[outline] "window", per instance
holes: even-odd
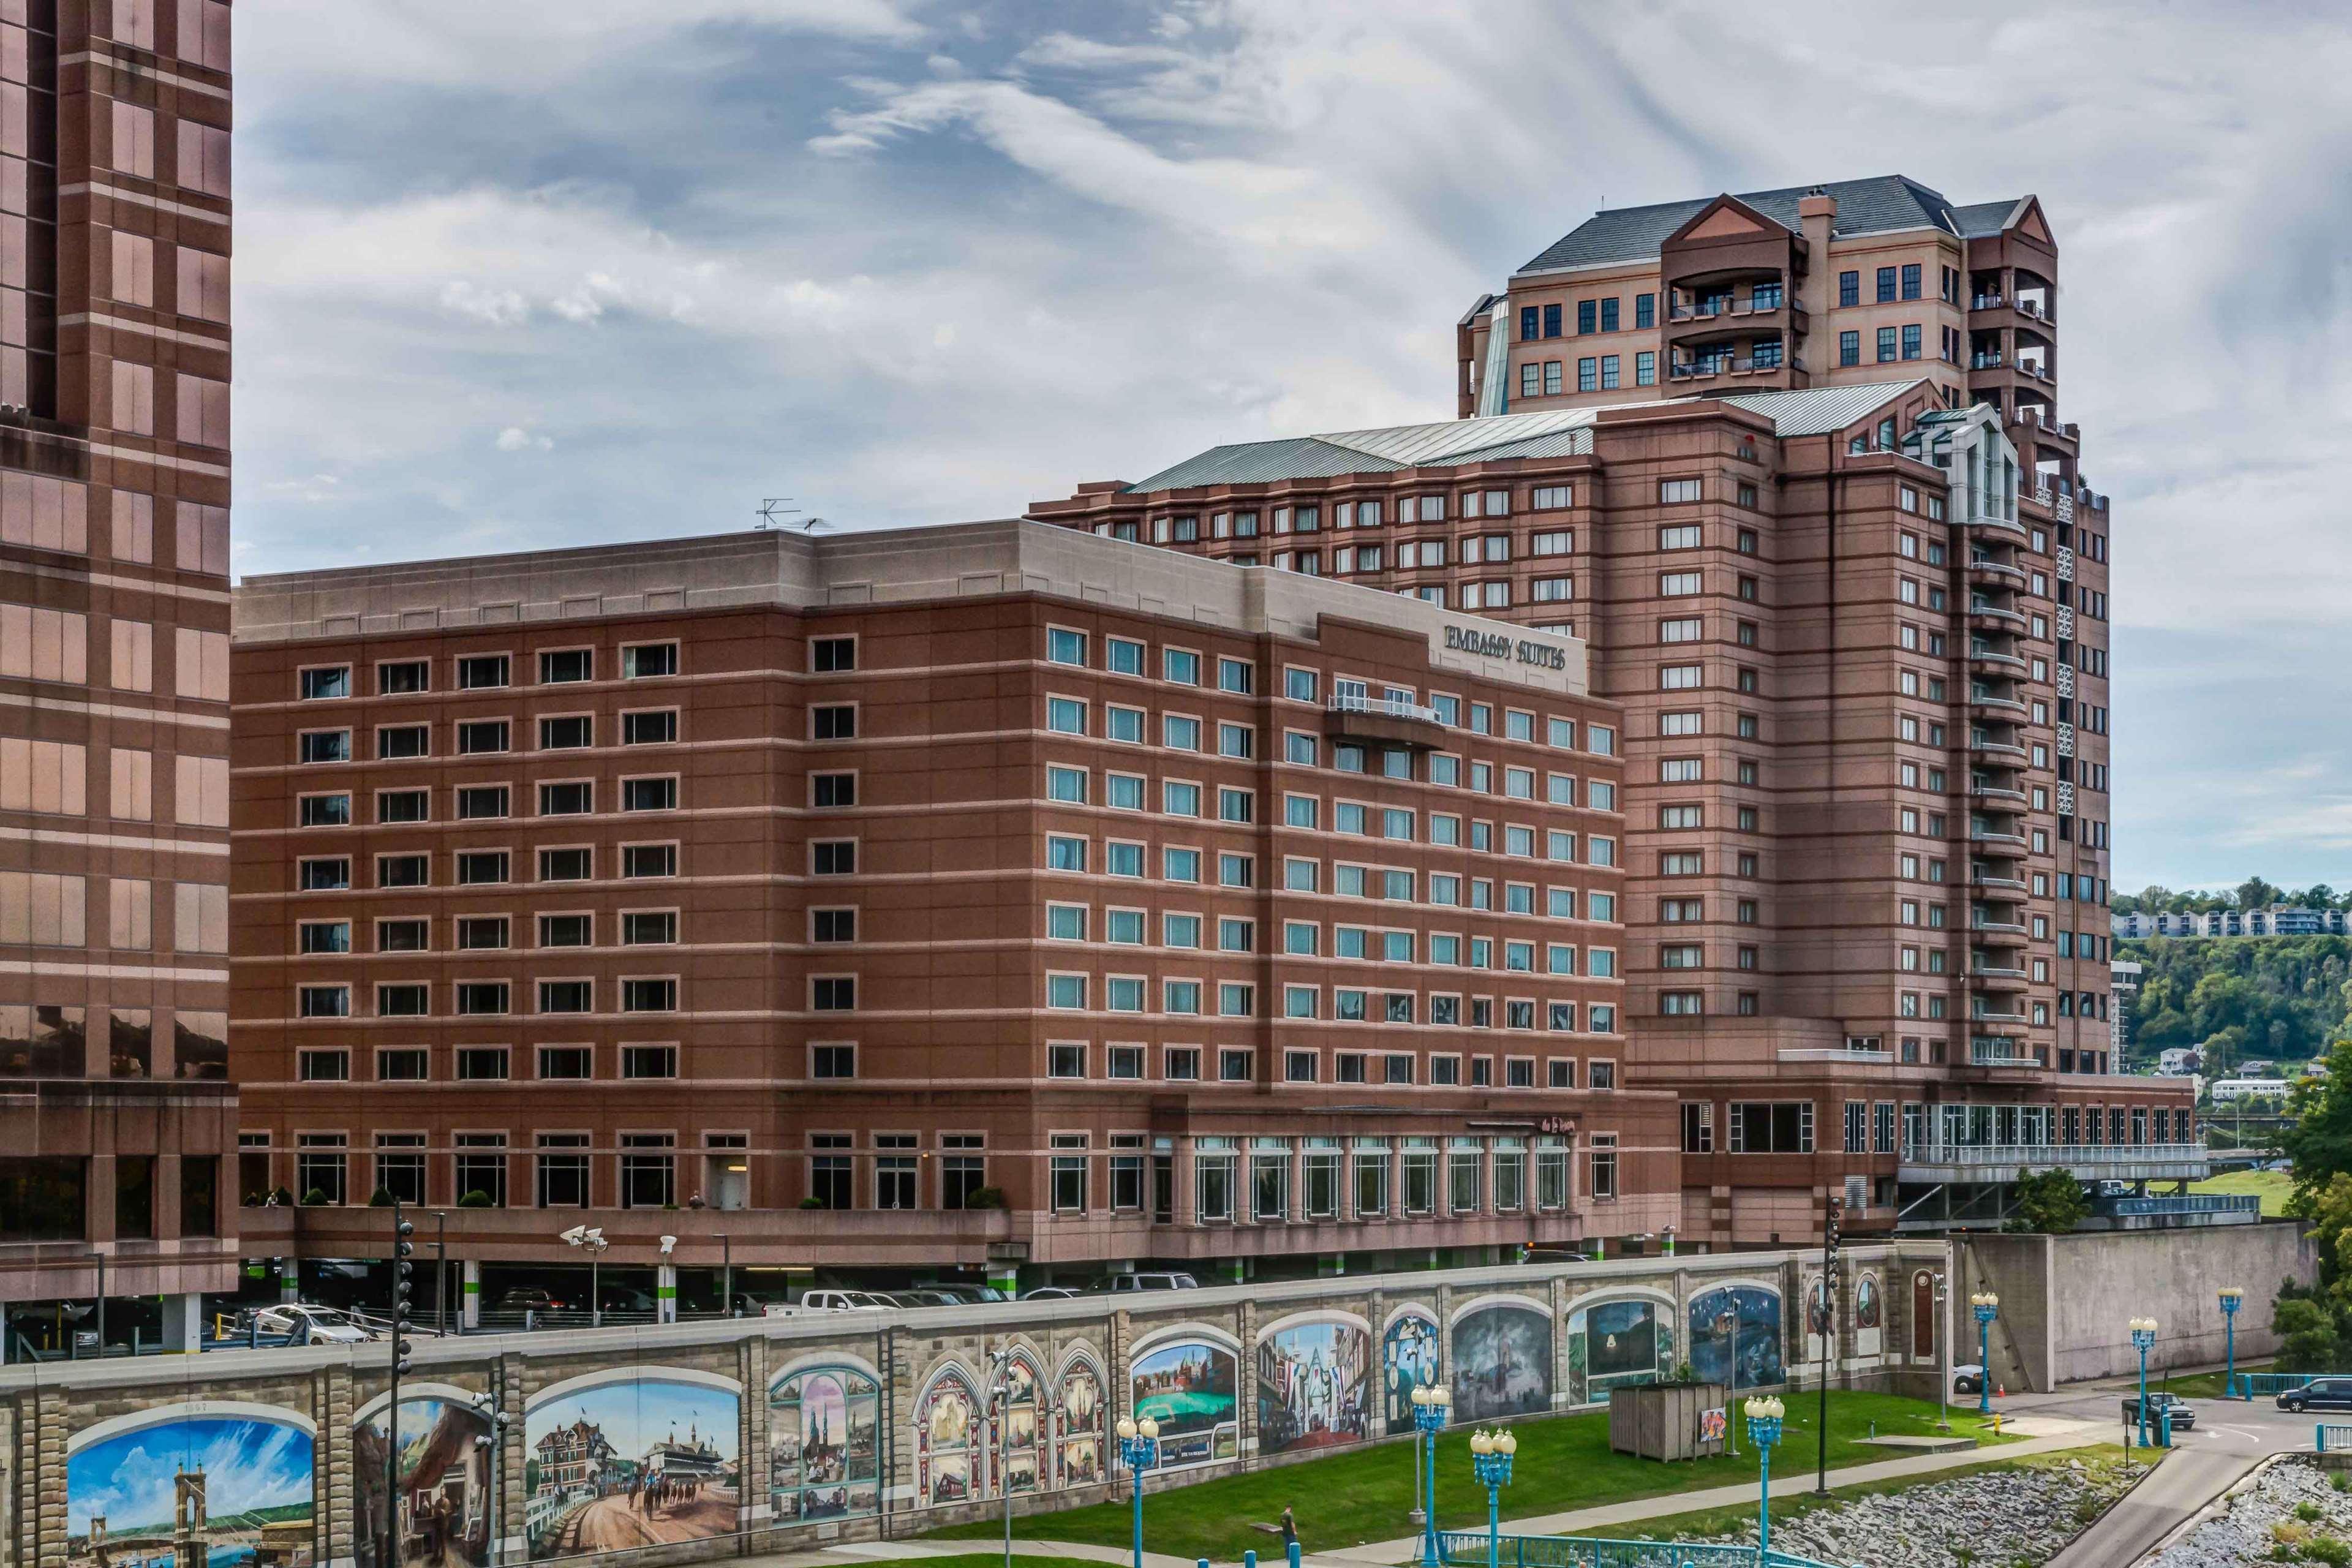
[[[458,723],[456,730],[457,752],[462,754],[477,754],[504,752],[509,749],[509,727],[506,721],[475,721]]]
[[[593,744],[593,718],[587,714],[541,717],[539,722],[539,747],[543,750],[587,748]]]
[[[299,1079],[303,1081],[346,1081],[349,1078],[349,1052],[340,1049],[305,1049],[299,1053],[298,1067]]]
[[[509,685],[509,660],[506,655],[461,656],[456,662],[457,685],[461,689],[478,689],[502,688]]]
[[[857,733],[857,710],[855,704],[823,704],[810,709],[812,739],[819,741],[843,741],[855,739]]]
[[[1693,478],[1660,480],[1659,499],[1660,504],[1677,504],[1696,502],[1702,499],[1702,480]]]
[[[1919,263],[1903,264],[1900,272],[1901,300],[1911,301],[1921,299],[1922,268]]]
[[[668,743],[677,742],[678,715],[676,710],[626,711],[622,714],[622,743],[625,745]]]
[[[1087,663],[1086,635],[1081,632],[1058,627],[1048,629],[1047,657],[1050,662],[1082,667]]]
[[[677,847],[673,844],[656,845],[623,845],[623,877],[627,878],[667,878],[677,875]],[[850,849],[848,870],[855,870],[854,845],[846,847]],[[813,852],[813,869],[815,858]]]
[[[299,674],[299,696],[302,700],[319,700],[348,698],[352,694],[351,666],[345,665],[329,668],[303,669]]]
[[[1590,392],[1597,390],[1597,360],[1593,357],[1581,357],[1577,361],[1578,392]]]
[[[1922,328],[1918,323],[1905,324],[1901,329],[1901,359],[1907,361],[1922,358]]]
[[[593,679],[593,649],[564,649],[543,651],[539,655],[540,682],[543,684],[583,682]]]
[[[1897,356],[1897,347],[1898,329],[1893,326],[1885,326],[1878,329],[1876,334],[1876,359],[1881,363],[1895,361]]]
[[[625,812],[662,811],[677,809],[678,780],[674,775],[666,777],[625,779],[622,781],[622,810]]]
[[[650,679],[657,675],[677,675],[677,645],[673,642],[642,642],[621,649],[621,679]],[[856,667],[856,658],[851,658],[844,668]],[[836,640],[856,647],[845,637]],[[811,666],[823,671],[825,666]]]
[[[1646,387],[1656,384],[1656,354],[1654,351],[1640,351],[1635,355],[1635,385]]]

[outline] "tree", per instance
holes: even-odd
[[[2316,1217],[2323,1195],[2331,1193],[2338,1182],[2347,1184],[2342,1197],[2348,1226],[2352,1224],[2352,1042],[2339,1039],[2329,1048],[2326,1075],[2299,1081],[2290,1094],[2295,1120],[2280,1133],[2280,1144],[2293,1164],[2296,1184],[2295,1205],[2308,1217]],[[2329,1242],[2315,1236],[2324,1250]]]
[[[2070,1231],[2088,1214],[2089,1205],[2081,1184],[2067,1169],[2060,1168],[2039,1173],[2021,1176],[2015,1186],[2016,1214],[2010,1228],[2033,1233],[2062,1234]]]
[[[2257,874],[2245,879],[2236,889],[2237,908],[2244,912],[2267,907],[2279,900],[2281,890]]]

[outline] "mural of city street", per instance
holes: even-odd
[[[1257,1383],[1258,1448],[1270,1454],[1358,1442],[1366,1436],[1368,1334],[1356,1323],[1334,1320],[1281,1328],[1259,1341]]]

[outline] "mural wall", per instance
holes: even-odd
[[[530,1403],[525,1416],[526,1529],[533,1560],[721,1537],[736,1531],[740,1491],[738,1437],[740,1397],[723,1380],[680,1371],[629,1369],[596,1373],[554,1385]]]
[[[1828,1336],[1834,1322],[1833,1305],[1825,1276],[1816,1273],[1807,1276],[1803,1294],[1805,1304],[1805,1361],[1810,1364],[1823,1361]]]
[[[1105,1384],[1100,1370],[1090,1355],[1079,1355],[1068,1361],[1060,1379],[1056,1413],[1059,1457],[1055,1485],[1066,1488],[1093,1484],[1104,1480],[1108,1410]]]
[[[1237,1359],[1232,1351],[1207,1341],[1185,1339],[1152,1344],[1133,1363],[1130,1374],[1131,1409],[1138,1419],[1148,1416],[1159,1422],[1159,1468],[1169,1468],[1210,1463],[1239,1456]]]
[[[1854,1352],[1857,1356],[1873,1357],[1880,1354],[1883,1349],[1885,1308],[1879,1274],[1874,1270],[1865,1270],[1857,1277],[1854,1287]]]
[[[1338,1446],[1362,1440],[1368,1434],[1369,1336],[1360,1321],[1336,1318],[1281,1327],[1260,1339],[1257,1352],[1257,1437],[1259,1452],[1269,1454]]]
[[[1759,1285],[1717,1288],[1693,1296],[1687,1311],[1688,1359],[1698,1378],[1742,1390],[1785,1381],[1782,1349],[1783,1312],[1780,1292]]]
[[[1456,1423],[1472,1423],[1543,1412],[1549,1408],[1553,1367],[1550,1313],[1528,1302],[1498,1300],[1471,1304],[1458,1311],[1452,1328],[1453,1416]]]
[[[790,1369],[774,1380],[769,1393],[770,1496],[774,1517],[780,1523],[863,1516],[877,1512],[879,1479],[878,1388],[873,1374],[863,1366],[838,1364]]]
[[[1649,1297],[1592,1302],[1572,1310],[1569,1327],[1569,1403],[1578,1405],[1605,1400],[1612,1387],[1661,1382],[1675,1367],[1675,1331],[1671,1308]]]
[[[1434,1315],[1417,1306],[1396,1310],[1383,1334],[1383,1394],[1386,1434],[1397,1436],[1413,1432],[1412,1390],[1418,1384],[1434,1382],[1441,1376],[1440,1350],[1442,1342]]]
[[[961,1501],[981,1494],[985,1486],[982,1408],[976,1384],[965,1370],[957,1365],[937,1374],[917,1402],[914,1427],[917,1496],[920,1506],[933,1506]]]
[[[398,1563],[430,1568],[480,1568],[488,1561],[489,1536],[489,1454],[476,1441],[489,1435],[488,1420],[468,1400],[422,1396],[400,1402],[398,1426]],[[354,1491],[354,1552],[360,1568],[373,1568],[384,1555],[386,1450],[391,1434],[386,1407],[381,1405],[354,1423],[352,1455]]]
[[[311,1428],[293,1413],[262,1406],[209,1402],[160,1406],[122,1420],[98,1423],[69,1440],[66,1479],[67,1560],[71,1568],[156,1568],[201,1563],[210,1568],[264,1563],[269,1568],[307,1568],[315,1561],[314,1443]]]

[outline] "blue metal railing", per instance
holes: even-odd
[[[2305,1386],[2324,1373],[2242,1373],[2236,1374],[2235,1396],[2245,1399],[2272,1396]]]
[[[2194,1194],[2168,1196],[2142,1196],[2095,1199],[2093,1212],[2105,1215],[2140,1215],[2259,1212],[2261,1198],[2251,1194]]]
[[[1505,1534],[1497,1538],[1497,1561],[1513,1568],[1832,1568],[1816,1561],[1775,1551],[1759,1553],[1755,1546],[1733,1542],[1687,1542]],[[1441,1562],[1468,1568],[1482,1568],[1487,1561],[1489,1537],[1482,1531],[1439,1531]]]
[[[2352,1450],[2352,1426],[2324,1423],[2315,1424],[2315,1450],[2322,1454]]]

